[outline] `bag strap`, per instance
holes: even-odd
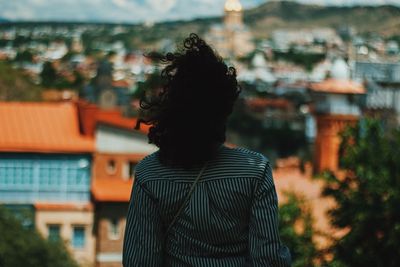
[[[190,199],[193,193],[195,188],[203,173],[206,168],[207,164],[207,162],[206,162],[200,171],[197,177],[194,181],[189,191],[184,200],[184,201],[168,227],[166,231],[166,235],[167,235],[172,227],[175,223],[185,207],[187,203]]]

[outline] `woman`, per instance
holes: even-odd
[[[201,39],[193,33],[184,42],[184,46],[180,51],[159,57],[152,55],[167,65],[161,73],[165,84],[155,97],[148,97],[141,102],[143,116],[138,126],[143,122],[152,126],[149,132],[149,142],[159,147],[158,151],[148,156],[137,165],[135,172],[135,179],[127,219],[124,244],[123,263],[125,267],[142,266],[208,266],[235,266],[290,266],[290,255],[288,249],[281,244],[278,231],[278,213],[277,198],[269,160],[260,154],[243,148],[229,148],[224,146],[226,122],[240,91],[236,78],[235,68],[228,68],[219,56]]]

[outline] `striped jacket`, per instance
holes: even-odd
[[[276,193],[269,161],[261,154],[241,148],[232,149],[221,145],[217,158],[209,163],[194,191],[190,200],[167,236],[163,235],[181,205],[201,167],[190,169],[170,168],[159,163],[157,152],[145,158],[137,165],[134,185],[128,211],[123,253],[123,266],[128,267],[164,267],[168,266],[179,267],[193,266],[218,267],[227,266],[231,267],[242,266],[278,267],[290,266],[290,254],[288,249],[280,243],[278,228],[278,209]]]

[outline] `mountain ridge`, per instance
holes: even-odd
[[[0,16],[9,20],[16,21],[75,21],[98,22],[129,23],[138,23],[146,21],[157,22],[168,20],[187,20],[195,18],[213,16],[221,16],[223,13],[223,8],[225,0],[87,0],[83,1],[79,0],[19,0],[17,1],[1,1],[0,6]],[[369,5],[386,4],[391,3],[400,5],[400,0],[295,0],[304,4],[309,3],[313,4],[318,3],[330,6],[334,4],[346,6],[357,4]],[[279,2],[271,0],[241,0],[244,7],[249,8],[264,4]]]
[[[271,32],[276,29],[293,29],[323,27],[339,28],[343,26],[350,26],[355,27],[360,33],[375,32],[387,36],[400,36],[400,7],[390,5],[380,6],[369,6],[335,7],[329,6],[307,5],[285,1],[266,3],[254,8],[248,9],[244,11],[244,19],[246,24],[253,33],[256,39],[264,39],[270,36]],[[127,23],[127,25],[134,25],[144,40],[154,40],[167,35],[172,39],[178,40],[184,38],[188,32],[196,32],[202,35],[206,33],[211,25],[218,23],[222,23],[222,16],[212,16],[214,17],[199,18],[188,20],[174,20],[156,23],[153,27],[146,26],[141,23]],[[79,22],[33,22],[37,25],[49,23],[64,24],[87,24]],[[99,22],[96,24],[121,24],[119,23],[111,23]],[[27,22],[20,22],[17,24],[30,24]],[[16,22],[7,22],[12,24]]]
[[[385,35],[400,34],[400,7],[392,5],[374,6],[333,6],[303,5],[298,3],[285,1],[267,3],[245,11],[244,18],[247,25],[256,33],[260,30],[270,32],[274,29],[279,28],[288,28],[295,29],[302,28],[327,27],[338,28],[342,26],[352,26],[361,32],[378,32]]]

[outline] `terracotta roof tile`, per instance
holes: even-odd
[[[114,81],[112,82],[112,86],[115,87],[128,88],[130,87],[130,83],[128,81],[124,80],[117,80],[119,81]]]
[[[93,207],[91,203],[84,203],[80,204],[74,203],[55,203],[39,202],[34,204],[34,206],[36,210],[45,211],[92,211]]]
[[[104,110],[100,109],[98,106],[89,103],[83,100],[79,100],[77,103],[79,111],[79,115],[81,119],[83,129],[86,135],[93,136],[95,131],[96,124],[100,123],[109,125],[124,129],[135,131],[136,121],[137,123],[137,118],[128,118],[123,116],[120,109]],[[142,124],[141,127],[140,132],[147,134],[149,130],[150,126]]]
[[[94,151],[94,142],[92,138],[85,137],[80,134],[78,116],[76,106],[72,103],[30,103],[8,102],[0,102],[0,151],[7,152],[31,152],[54,153],[85,153]]]
[[[291,103],[288,100],[284,99],[276,99],[258,98],[252,98],[246,100],[246,103],[250,108],[255,109],[262,109],[268,107],[284,109],[288,109],[291,107]]]
[[[99,112],[97,115],[97,122],[125,129],[131,130],[133,131],[135,127],[137,122],[137,118],[126,118],[119,114],[111,113]],[[150,126],[143,124],[142,123],[141,128],[139,131],[147,134],[150,127]]]
[[[95,179],[92,183],[92,194],[95,201],[100,202],[129,202],[133,183],[133,180],[125,181],[121,179],[109,179],[106,178],[102,179]]]
[[[346,94],[363,94],[367,93],[363,85],[359,83],[353,81],[347,80],[327,79],[327,80],[317,83],[313,83],[309,86],[312,91],[319,92],[327,93]]]

